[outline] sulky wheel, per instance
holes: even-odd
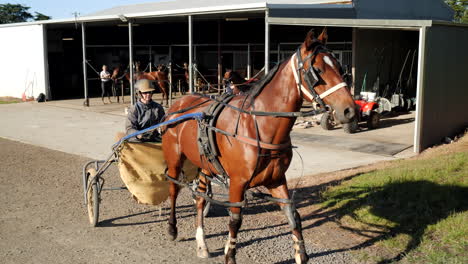
[[[205,201],[205,204],[203,210],[203,216],[206,217],[209,215],[211,204],[211,202],[207,201]],[[211,199],[213,195],[212,190],[212,184],[210,181],[207,186],[207,193],[206,193]]]
[[[367,122],[368,129],[374,129],[379,127],[380,121],[380,114],[377,112],[372,111],[369,116]]]
[[[206,217],[207,217],[210,211],[211,203],[207,201],[206,200],[205,205],[203,209],[203,216]]]
[[[334,124],[333,116],[328,112],[324,112],[322,116],[320,122],[321,127],[325,130],[330,130],[334,127],[335,123]]]
[[[89,219],[91,226],[95,227],[98,223],[99,211],[99,200],[100,200],[99,196],[98,183],[97,184],[96,170],[93,168],[91,168],[87,170],[87,179],[88,184],[86,185],[88,186],[87,191],[87,207]]]
[[[359,128],[358,121],[356,118],[352,118],[354,119],[350,122],[349,123],[343,124],[343,128],[345,133],[351,134],[355,133],[358,129]]]

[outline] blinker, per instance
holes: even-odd
[[[311,67],[310,67],[308,71],[305,74],[306,78],[310,81],[311,88],[315,87],[316,85],[319,81],[319,79],[315,71],[315,68]]]

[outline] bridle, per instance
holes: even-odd
[[[304,96],[308,97],[313,100],[317,103],[322,107],[326,108],[326,104],[321,100],[343,87],[348,85],[344,82],[340,83],[328,89],[320,95],[314,90],[320,80],[319,77],[322,73],[320,70],[313,66],[316,58],[319,53],[329,51],[322,46],[317,46],[311,54],[309,54],[303,61],[299,47],[296,52],[291,58],[290,64],[292,69],[298,90],[299,94],[304,97]],[[305,69],[304,66],[305,62],[310,60],[310,65],[309,69]],[[301,78],[304,75],[304,79],[307,85],[307,88],[303,86]],[[297,63],[298,65],[297,70],[294,61],[295,56],[297,59]]]

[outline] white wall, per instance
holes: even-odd
[[[24,92],[28,96],[34,96],[35,99],[41,93],[46,94],[45,63],[44,38],[43,25],[30,25],[26,26],[0,27],[0,96],[9,96],[21,98]]]

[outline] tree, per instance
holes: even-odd
[[[455,13],[454,16],[454,21],[457,22],[464,23],[468,23],[468,0],[446,0],[445,2],[453,9]]]
[[[33,20],[35,21],[40,20],[46,20],[52,18],[48,16],[37,12],[36,11],[34,17],[29,11],[30,7],[19,4],[12,4],[6,3],[8,4],[0,4],[0,24],[12,23],[27,22]]]
[[[47,20],[51,19],[51,17],[38,12],[35,12],[34,19],[36,21],[43,20]]]

